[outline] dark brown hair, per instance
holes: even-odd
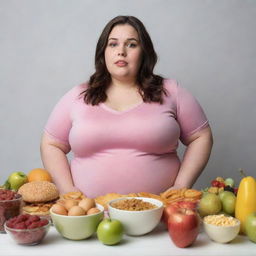
[[[154,74],[153,70],[157,61],[157,56],[155,51],[153,45],[152,41],[146,29],[141,21],[135,17],[131,16],[117,16],[110,21],[105,27],[99,38],[96,48],[95,57],[95,73],[90,77],[87,89],[80,94],[84,94],[84,99],[85,103],[95,105],[105,101],[107,99],[106,90],[111,82],[111,76],[107,69],[105,61],[105,49],[107,45],[109,35],[114,27],[121,24],[128,24],[135,28],[138,34],[142,50],[142,60],[141,65],[138,72],[137,78],[137,82],[139,86],[139,91],[142,97],[144,102],[159,102],[161,105],[163,102],[163,94],[167,94],[166,93],[163,86],[163,77]]]

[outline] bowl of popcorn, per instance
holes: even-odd
[[[108,210],[110,218],[119,220],[123,225],[125,234],[134,236],[138,236],[146,234],[152,231],[158,224],[160,222],[163,211],[163,202],[156,199],[143,197],[123,197],[125,198],[120,198],[112,200],[108,204]]]
[[[220,214],[218,215],[209,215],[205,217],[204,216],[203,223],[204,229],[206,233],[209,237],[212,240],[219,243],[227,243],[231,241],[236,238],[240,230],[240,221],[237,219],[231,216],[225,216],[224,214]]]

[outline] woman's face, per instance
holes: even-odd
[[[130,25],[126,24],[122,25],[116,25],[109,34],[108,41],[105,51],[105,60],[106,66],[112,78],[112,79],[116,79],[122,81],[136,81],[136,77],[139,69],[140,68],[142,51],[137,31]]]

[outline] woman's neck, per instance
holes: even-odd
[[[121,80],[123,81],[113,78],[112,79],[112,80],[110,84],[111,87],[116,87],[126,89],[133,89],[138,87],[137,84],[135,80]]]

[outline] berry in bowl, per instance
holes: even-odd
[[[5,222],[4,226],[6,231],[13,239],[16,243],[24,245],[34,245],[38,244],[42,241],[49,230],[50,226],[50,223],[48,219],[35,215],[23,214],[12,218]]]
[[[5,189],[0,189],[0,233],[4,233],[5,232],[4,228],[4,224],[7,220],[20,214],[22,205],[22,196],[15,192],[11,190]]]

